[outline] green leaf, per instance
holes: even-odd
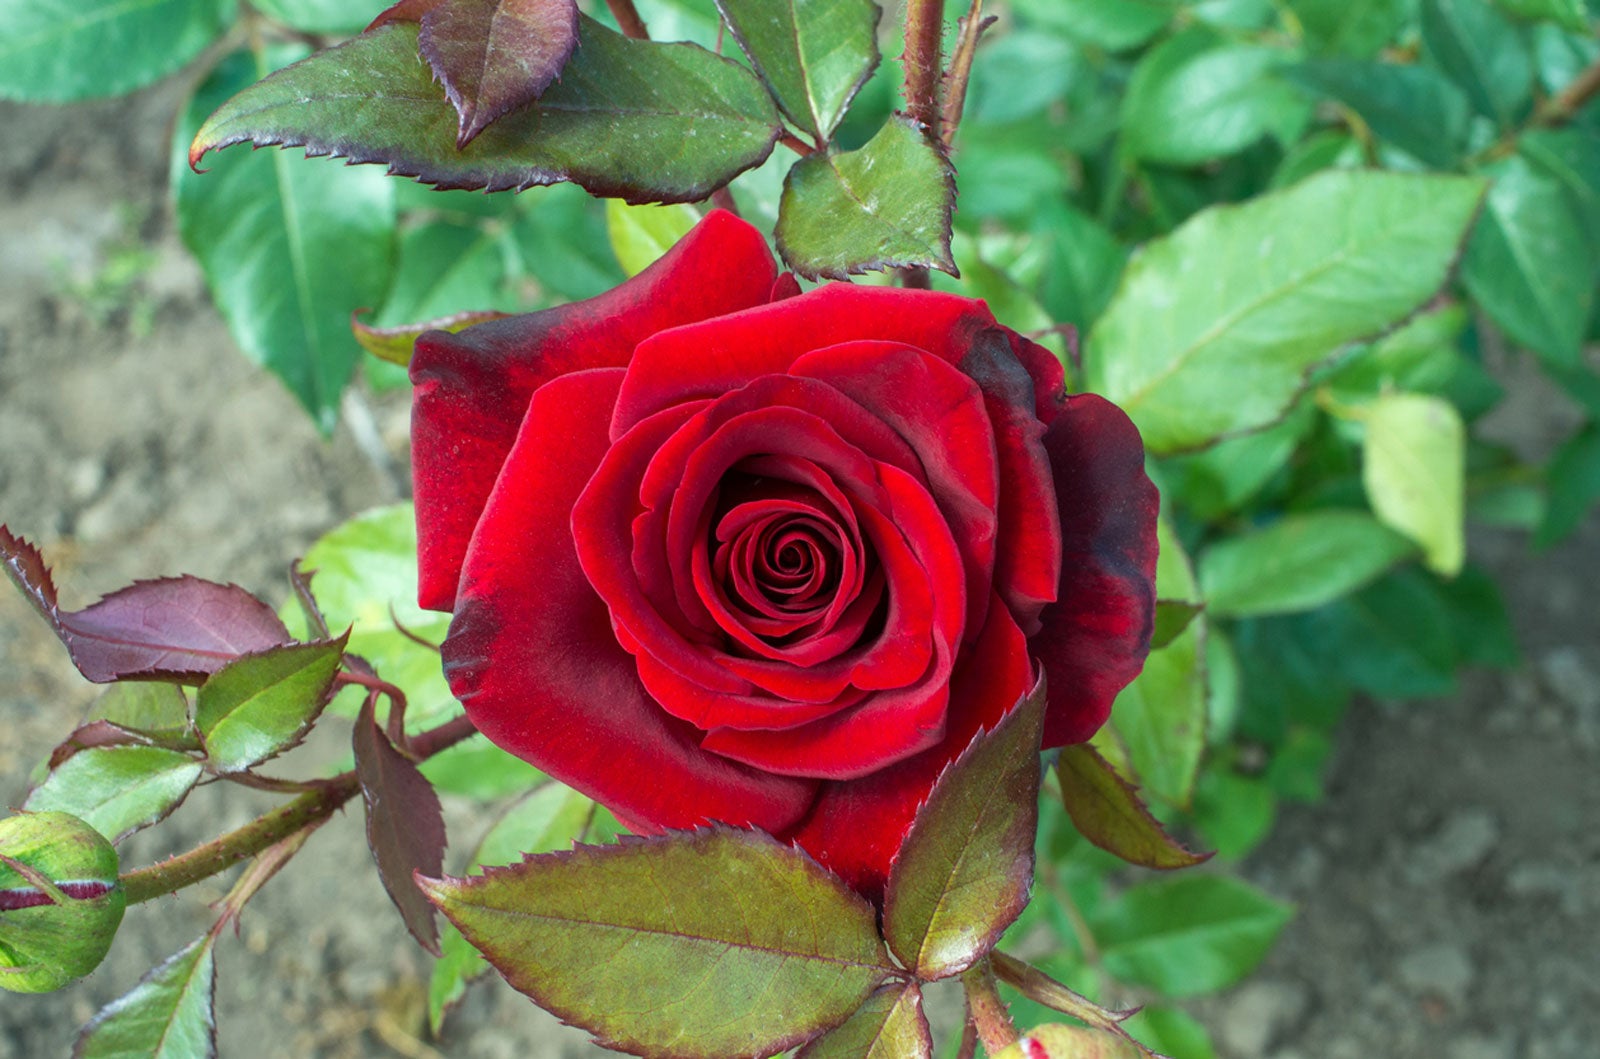
[[[1600,132],[1577,128],[1560,129],[1533,129],[1523,133],[1518,140],[1518,152],[1545,175],[1554,179],[1562,186],[1584,219],[1591,245],[1600,244]]]
[[[404,367],[408,366],[413,352],[416,338],[429,330],[442,330],[454,333],[478,323],[503,317],[508,314],[490,310],[461,312],[442,317],[391,327],[376,327],[368,325],[353,317],[351,323],[351,329],[357,341],[366,351],[388,362]]]
[[[1412,544],[1362,511],[1322,510],[1286,516],[1266,528],[1217,541],[1200,556],[1199,573],[1210,613],[1222,618],[1287,613],[1313,609],[1347,594],[1369,582],[1412,552]]]
[[[1301,619],[1307,625],[1302,635],[1323,656],[1319,664],[1367,693],[1386,698],[1404,698],[1447,695],[1456,691],[1455,671],[1460,659],[1459,637],[1450,606],[1430,576],[1415,568],[1397,570],[1358,593]]]
[[[269,18],[306,33],[317,34],[351,34],[361,30],[389,5],[388,0],[251,0],[251,6]]]
[[[1145,1006],[1122,1026],[1146,1047],[1172,1059],[1216,1059],[1216,1053],[1204,1024],[1180,1009],[1169,1007]]]
[[[1357,349],[1339,363],[1323,380],[1337,400],[1359,403],[1390,389],[1437,393],[1450,383],[1462,359],[1457,344],[1468,318],[1466,307],[1458,302],[1449,302],[1429,308],[1378,341]]]
[[[1167,487],[1199,518],[1213,522],[1243,507],[1284,468],[1318,419],[1314,404],[1302,400],[1280,422],[1263,430],[1223,440],[1197,453],[1169,458],[1160,464]]]
[[[1126,749],[1129,767],[1143,787],[1175,806],[1187,805],[1204,744],[1207,709],[1204,658],[1208,626],[1206,615],[1200,615],[1166,645],[1151,652],[1140,675],[1117,695],[1105,740],[1119,739]],[[1158,520],[1157,598],[1198,601],[1198,586],[1187,555],[1168,517]],[[1105,744],[1097,739],[1095,745],[1105,752]]]
[[[1235,153],[1271,132],[1286,141],[1293,140],[1310,116],[1310,107],[1298,91],[1271,75],[1291,59],[1282,49],[1246,44],[1231,44],[1207,29],[1193,29],[1168,40],[1150,51],[1135,68],[1123,105],[1123,148],[1133,157],[1159,163],[1192,165]]]
[[[1268,784],[1283,800],[1315,805],[1324,798],[1324,775],[1332,747],[1331,739],[1324,733],[1311,728],[1297,727],[1292,729],[1283,744],[1275,749],[1265,777]]]
[[[1246,976],[1264,956],[1293,913],[1292,907],[1269,897],[1240,880],[1226,876],[1199,875],[1148,882],[1129,889],[1095,915],[1090,925],[1100,945],[1105,970],[1120,981],[1151,987],[1171,997],[1192,996],[1223,989]]]
[[[895,116],[861,149],[842,153],[824,152],[805,157],[794,165],[785,181],[775,239],[785,262],[806,278],[844,278],[852,274],[893,267],[926,266],[957,274],[950,252],[951,218],[955,195],[954,172],[941,150],[908,120]]]
[[[1073,323],[1085,331],[1095,322],[1112,297],[1128,257],[1128,250],[1104,227],[1062,199],[1041,207],[1031,232],[1031,241],[1042,250],[1043,263],[1037,282],[1038,298],[1056,321]]]
[[[1080,833],[1094,844],[1131,863],[1151,868],[1168,869],[1190,866],[1207,860],[1207,855],[1193,853],[1171,838],[1140,800],[1136,789],[1124,779],[1088,744],[1063,747],[1056,769],[1065,807]]]
[[[1242,775],[1226,768],[1209,768],[1202,773],[1195,790],[1193,823],[1207,843],[1215,847],[1217,856],[1223,861],[1236,862],[1252,852],[1269,834],[1276,816],[1277,798],[1272,788],[1261,778]]]
[[[1189,601],[1157,600],[1154,625],[1151,640],[1151,650],[1157,650],[1168,645],[1188,628],[1195,618],[1204,611],[1203,603]]]
[[[188,703],[182,688],[171,684],[136,681],[124,681],[111,685],[92,705],[86,721],[105,720],[123,729],[148,735],[163,741],[188,736],[191,731]]]
[[[202,765],[185,753],[156,747],[138,746],[92,747],[72,755],[29,794],[24,810],[58,810],[80,818],[114,842],[135,831],[163,819],[182,802],[201,775]]]
[[[456,113],[425,65],[417,61],[418,26],[396,21],[298,63],[236,95],[206,121],[189,150],[194,164],[206,153],[236,143],[306,147],[310,152],[386,164],[389,171],[444,188],[507,190],[571,180],[597,195],[622,197],[630,201],[696,201],[768,156],[780,129],[776,108],[750,71],[694,45],[629,40],[586,17],[580,19],[579,46],[557,82],[534,104],[502,117],[461,151],[455,148]]]
[[[488,802],[527,792],[546,778],[537,768],[489,742],[486,738],[475,736],[431,757],[419,765],[420,771],[437,790]]]
[[[237,5],[230,0],[145,0],[136,4],[120,0],[0,0],[0,23],[6,29],[0,40],[0,97],[33,102],[62,102],[127,93],[149,84],[187,64],[228,27],[236,15]]]
[[[922,994],[917,982],[883,985],[844,1023],[808,1044],[796,1054],[795,1059],[933,1059],[933,1041],[930,1028],[922,1010]]]
[[[1296,186],[1238,206],[1207,209],[1166,238],[1148,244],[1129,266],[1118,293],[1090,336],[1084,353],[1088,387],[1122,406],[1140,428],[1147,448],[1158,454],[1202,446],[1221,437],[1263,427],[1281,417],[1304,386],[1303,373],[1350,342],[1394,326],[1428,301],[1445,281],[1481,195],[1482,184],[1469,178],[1329,170]]]
[[[1548,473],[1549,500],[1545,515],[1534,536],[1534,547],[1547,548],[1563,540],[1575,531],[1600,497],[1600,428],[1591,422],[1561,446],[1551,461]]]
[[[1289,8],[1300,21],[1308,43],[1316,53],[1365,58],[1374,55],[1393,38],[1407,21],[1412,9],[1407,0],[1289,0]]]
[[[589,1030],[607,1048],[688,1056],[771,1055],[844,1021],[894,969],[878,937],[873,908],[802,853],[757,832],[717,828],[533,856],[514,866],[489,869],[482,878],[418,880],[431,899],[512,985],[561,1018]]]
[[[1441,74],[1427,67],[1327,58],[1284,69],[1283,76],[1351,108],[1378,138],[1435,169],[1454,169],[1461,161],[1471,117],[1471,105],[1465,94]]]
[[[879,60],[876,37],[881,12],[875,0],[793,0],[776,4],[766,0],[718,0],[718,7],[739,44],[785,114],[795,125],[824,143],[828,141],[857,93],[870,77]]]
[[[1359,413],[1365,425],[1363,452],[1363,481],[1369,501],[1380,522],[1406,535],[1421,547],[1425,564],[1440,575],[1454,577],[1465,562],[1464,490],[1465,486],[1465,428],[1455,407],[1442,398],[1396,392],[1383,394]]]
[[[660,257],[700,221],[700,212],[688,204],[631,206],[618,199],[608,199],[606,203],[606,226],[611,247],[626,276],[636,275]]]
[[[1464,90],[1478,112],[1494,120],[1503,129],[1509,129],[1531,106],[1534,74],[1530,52],[1522,33],[1484,0],[1421,0],[1421,34],[1425,52]]]
[[[1589,29],[1589,15],[1585,10],[1583,0],[1495,0],[1499,7],[1516,17],[1528,20],[1551,20],[1573,33],[1587,33]]]
[[[1113,51],[1125,50],[1145,43],[1171,21],[1179,5],[1169,0],[1014,0],[1012,7],[1029,20],[1058,29],[1082,41]]]
[[[215,976],[214,935],[208,932],[146,974],[133,990],[104,1008],[84,1028],[73,1047],[72,1059],[212,1059],[217,1055],[214,1003]]]
[[[410,730],[443,722],[460,710],[443,676],[438,653],[410,639],[396,628],[396,621],[413,634],[438,645],[448,632],[449,617],[421,609],[417,604],[417,548],[413,506],[407,503],[375,509],[351,519],[318,539],[299,564],[302,570],[312,571],[311,588],[330,626],[351,628],[347,651],[369,661],[383,678],[405,689],[408,699],[407,726]],[[353,717],[363,697],[353,691],[334,700],[333,709]],[[291,603],[284,607],[283,616],[295,629],[296,610]]]
[[[1043,729],[1045,690],[1042,679],[990,732],[980,733],[942,773],[916,817],[891,868],[884,901],[883,933],[896,957],[925,981],[962,973],[993,948],[1004,931],[1025,908],[1032,883],[1040,775],[1038,755]]]
[[[428,996],[429,1027],[435,1038],[440,1035],[446,1015],[464,996],[469,985],[490,971],[490,966],[452,923],[445,922],[440,930],[439,942],[440,956],[435,962],[429,979]]]
[[[1476,301],[1511,338],[1553,363],[1567,366],[1578,362],[1583,337],[1594,302],[1597,251],[1587,240],[1584,220],[1562,186],[1519,156],[1509,157],[1485,169],[1494,178],[1484,211],[1470,242],[1462,277]]]
[[[336,640],[279,647],[238,658],[207,679],[196,694],[195,719],[211,766],[221,773],[241,772],[298,744],[321,713],[333,686],[346,645],[347,634]]]
[[[280,376],[326,434],[334,426],[341,392],[361,354],[347,324],[353,310],[380,302],[393,269],[395,216],[392,185],[375,172],[308,164],[281,153],[223,158],[204,176],[191,172],[175,158],[173,167],[178,228],[186,244],[198,258],[209,287],[238,345],[250,358]],[[238,52],[223,61],[197,90],[178,126],[174,146],[180,155],[203,116],[228,97],[298,52],[278,47],[256,56]]]

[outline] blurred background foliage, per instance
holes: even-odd
[[[1072,987],[1110,1003],[1147,1002],[1136,1032],[1176,1059],[1214,1056],[1205,1032],[1176,1001],[1233,985],[1258,963],[1293,910],[1228,873],[1265,838],[1282,803],[1316,802],[1342,713],[1357,693],[1393,700],[1451,694],[1463,666],[1515,666],[1518,652],[1495,583],[1465,555],[1468,523],[1523,529],[1535,548],[1562,540],[1600,498],[1600,381],[1592,367],[1600,257],[1600,2],[1557,0],[992,0],[952,158],[960,177],[953,250],[962,278],[935,275],[936,286],[987,299],[1003,321],[1054,342],[1075,381],[1123,403],[1145,434],[1163,497],[1161,611],[1147,672],[1123,694],[1096,748],[1142,786],[1156,814],[1218,856],[1211,866],[1168,878],[1133,871],[1081,838],[1057,800],[1045,799],[1036,900],[1013,929],[1011,944]],[[473,310],[525,311],[596,294],[646,265],[699,216],[696,206],[628,207],[565,184],[509,196],[435,191],[367,167],[304,163],[291,152],[223,152],[200,177],[186,165],[193,131],[223,101],[277,67],[365,26],[383,0],[160,0],[131,9],[99,0],[1,0],[0,96],[48,104],[118,94],[176,73],[194,84],[172,140],[175,217],[242,352],[281,378],[326,432],[349,385],[403,386],[404,369],[361,354],[349,318],[388,327]],[[373,512],[333,532],[309,558],[331,621],[357,623],[352,647],[413,693],[412,724],[434,723],[454,710],[432,656],[390,625],[390,601],[414,599],[409,509]],[[1478,437],[1474,425],[1504,397],[1490,365],[1531,357],[1587,416],[1545,466]],[[527,786],[527,767],[470,744],[428,766],[440,787],[494,801]],[[733,55],[712,0],[638,0],[655,40],[688,39]],[[857,98],[834,142],[843,150],[864,145],[898,107],[899,66],[885,61]],[[771,232],[791,155],[783,149],[730,187],[744,216]],[[448,946],[433,983],[434,1019],[479,968]],[[401,608],[409,628],[438,640],[438,616]],[[898,10],[883,19],[883,55],[898,57]],[[1018,1000],[1020,1021],[1052,1017]],[[1052,331],[1074,324],[1082,346]]]

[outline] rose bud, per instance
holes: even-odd
[[[1073,1026],[1050,1024],[1037,1027],[1027,1032],[1014,1044],[995,1055],[994,1059],[1140,1059],[1142,1053],[1132,1041],[1101,1031]]]
[[[585,302],[419,337],[411,365],[413,461],[422,605],[455,613],[443,651],[446,675],[473,722],[494,742],[599,801],[642,834],[715,822],[757,827],[799,845],[874,901],[917,809],[946,765],[1031,689],[1041,668],[1048,683],[1045,747],[1086,740],[1105,721],[1114,695],[1141,670],[1153,622],[1157,500],[1137,431],[1122,412],[1095,395],[1067,395],[1062,364],[1046,349],[999,324],[983,302],[931,291],[829,284],[806,293],[778,270],[760,232],[730,214],[714,211],[658,262],[614,290]]]
[[[0,819],[0,989],[28,994],[53,991],[94,970],[106,955],[124,913],[126,897],[118,878],[118,857],[110,842],[82,820],[62,812],[35,812]]]

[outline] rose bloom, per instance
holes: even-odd
[[[714,211],[658,262],[614,290],[584,302],[420,337],[414,351],[413,458],[423,606],[455,613],[442,653],[449,682],[474,724],[498,745],[604,804],[636,832],[720,822],[760,828],[800,846],[874,900],[918,808],[947,764],[1046,677],[1045,747],[1086,740],[1105,720],[1115,694],[1141,670],[1153,622],[1157,494],[1144,473],[1140,436],[1123,413],[1097,396],[1065,394],[1062,367],[1050,352],[997,323],[983,302],[942,293],[833,283],[802,294],[752,226]]]

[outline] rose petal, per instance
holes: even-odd
[[[989,620],[951,680],[945,737],[938,745],[896,765],[857,780],[824,784],[819,791],[815,807],[799,827],[781,837],[794,841],[868,898],[879,902],[891,864],[918,809],[945,766],[961,752],[981,728],[992,728],[1033,685],[1034,676],[1025,638],[997,599],[988,608]]]
[[[1148,653],[1154,614],[1158,493],[1144,472],[1144,450],[1137,430],[1122,411],[1095,395],[1071,396],[1044,437],[1061,513],[1063,555],[1059,601],[1043,611],[1043,628],[1028,643],[1048,675],[1048,701],[1043,745],[1050,747],[1084,741],[1105,722],[1116,694],[1138,674]]]
[[[497,744],[628,817],[664,827],[688,827],[713,819],[780,832],[801,816],[812,797],[814,784],[746,768],[700,749],[697,730],[664,714],[639,682],[635,660],[616,642],[606,607],[580,569],[567,514],[609,444],[604,431],[622,374],[620,370],[592,370],[564,376],[539,389],[485,509],[465,560],[456,614],[443,650],[446,675],[475,725]]]
[[[432,331],[418,338],[410,370],[415,389],[412,422],[413,472],[419,542],[420,603],[427,608],[450,611],[467,544],[534,391],[551,379],[576,370],[627,364],[638,342],[660,331],[764,303],[774,292],[777,269],[759,231],[730,214],[714,210],[657,262],[613,290],[586,301],[479,325],[454,334]]]

